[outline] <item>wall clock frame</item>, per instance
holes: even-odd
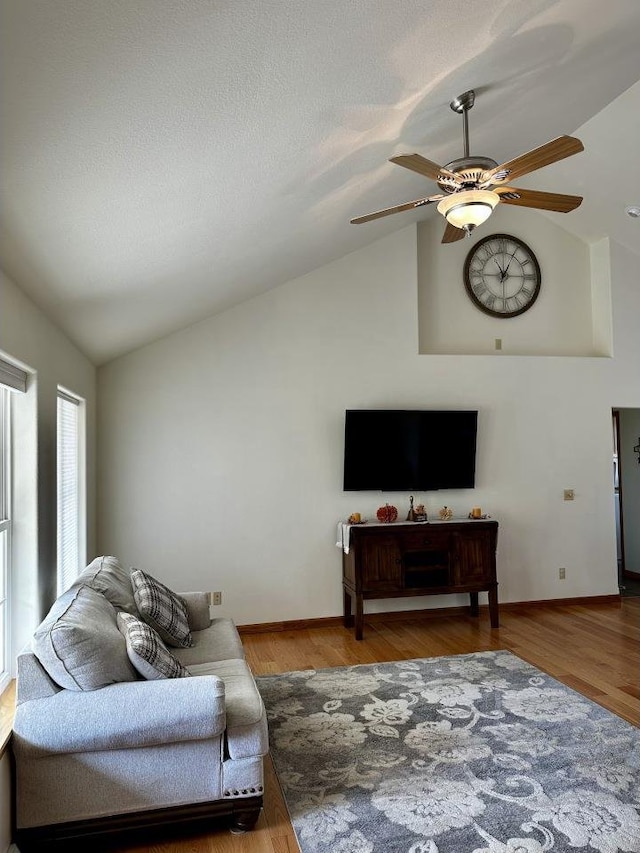
[[[532,249],[517,237],[506,234],[491,234],[476,243],[469,252],[465,260],[463,278],[467,294],[477,308],[492,317],[506,319],[522,314],[531,308],[539,296],[541,284],[541,272],[539,263]]]

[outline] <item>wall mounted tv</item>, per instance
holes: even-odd
[[[345,491],[424,491],[474,488],[475,482],[477,411],[441,410],[347,410],[345,414],[344,472],[343,487]]]

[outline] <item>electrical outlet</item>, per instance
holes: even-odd
[[[496,338],[495,341],[495,350],[498,351],[502,350],[502,339],[500,338]]]
[[[575,493],[574,489],[565,489],[564,492],[564,500],[567,501],[573,501],[575,498]]]
[[[566,576],[566,568],[564,567],[560,567],[559,570],[559,579],[561,580],[565,580]]]
[[[208,596],[209,598],[209,605],[213,606],[217,606],[222,604],[222,592],[217,591],[215,592],[209,592]]]

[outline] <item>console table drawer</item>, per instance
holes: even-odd
[[[448,531],[438,530],[431,530],[425,527],[423,530],[402,531],[399,536],[400,547],[402,551],[448,550],[451,543],[451,538]]]

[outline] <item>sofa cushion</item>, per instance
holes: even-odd
[[[152,576],[140,569],[132,569],[131,580],[135,602],[140,616],[159,633],[160,637],[170,646],[181,647],[188,647],[192,645],[192,636],[189,628],[187,607],[183,599],[166,586]]]
[[[140,619],[124,612],[118,612],[117,617],[117,626],[125,638],[127,653],[130,661],[136,670],[147,680],[154,680],[166,678],[174,678],[189,677],[190,673],[172,654],[154,629]]]
[[[193,665],[190,669],[191,675],[196,676],[214,675],[224,681],[226,714],[226,737],[229,756],[233,759],[240,759],[258,755],[265,755],[268,751],[268,731],[264,705],[252,674],[245,660],[232,659]]]
[[[32,644],[32,650],[50,677],[61,687],[77,691],[94,690],[114,683],[137,680],[138,676],[127,656],[125,641],[117,626],[115,609],[111,603],[100,593],[85,585],[73,587],[57,599],[48,614],[35,632]]]
[[[131,570],[123,568],[118,559],[113,556],[99,556],[94,559],[81,573],[73,586],[85,585],[104,595],[117,611],[125,611],[134,615],[138,614],[131,584]]]
[[[192,632],[193,645],[188,648],[178,648],[173,652],[182,664],[190,668],[192,664],[201,664],[215,661],[231,659],[245,659],[244,650],[237,630],[232,620],[228,618],[218,618],[212,620],[210,626],[203,630],[196,630]]]
[[[189,626],[191,631],[198,631],[203,630],[209,627],[211,623],[209,600],[209,594],[205,592],[187,592],[181,591],[179,594],[185,603],[187,610]]]

